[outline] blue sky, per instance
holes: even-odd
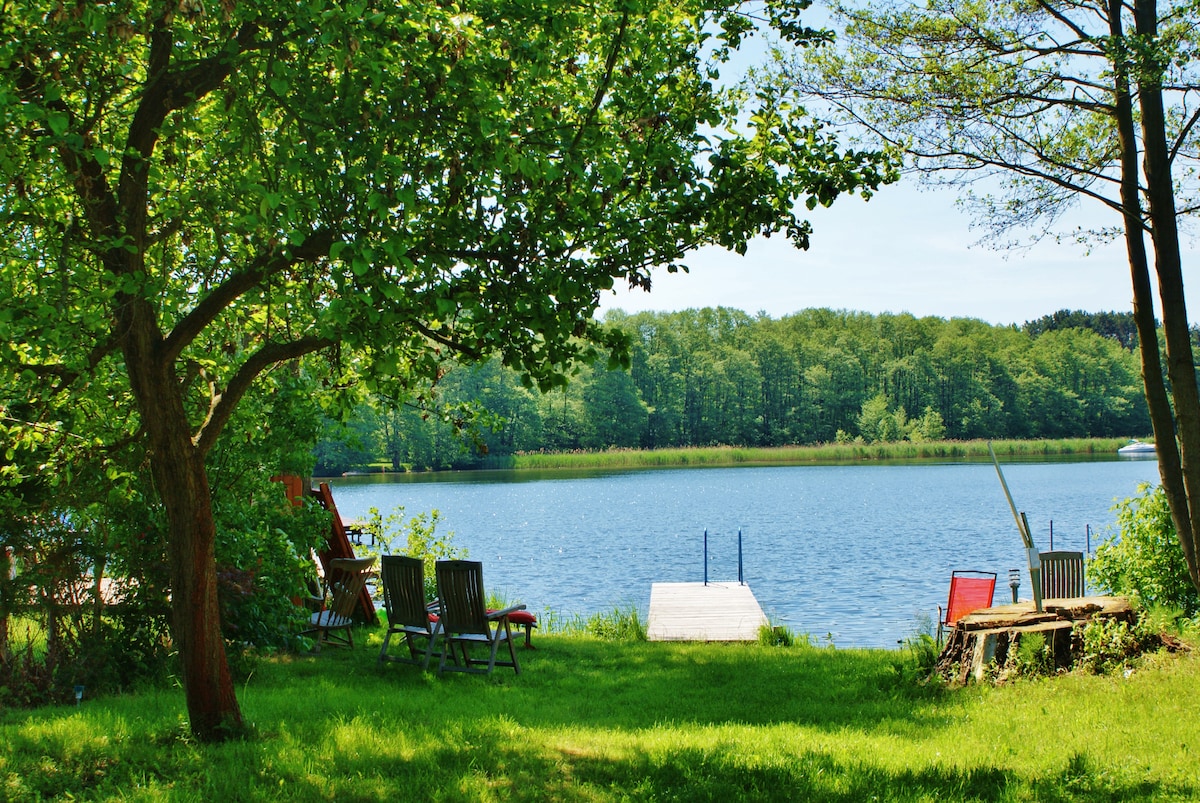
[[[651,293],[621,289],[602,297],[602,309],[671,311],[704,306],[725,306],[778,317],[813,306],[877,313],[907,312],[917,316],[974,317],[995,324],[1020,324],[1063,309],[1130,311],[1132,290],[1122,242],[1094,248],[1089,254],[1078,244],[1047,239],[1033,247],[1002,252],[977,244],[983,232],[971,228],[971,217],[955,205],[955,193],[948,188],[924,189],[908,178],[880,190],[868,203],[853,197],[840,198],[830,209],[818,209],[808,215],[815,229],[809,251],[798,251],[782,237],[756,241],[745,257],[719,249],[701,251],[688,260],[691,274],[655,271]],[[1199,321],[1200,254],[1193,239],[1186,238],[1184,263],[1190,320]],[[1093,210],[1106,225],[1112,213]]]
[[[1123,242],[1093,247],[1089,253],[1079,244],[1046,238],[1036,246],[1003,252],[978,244],[984,231],[972,228],[969,213],[959,209],[953,187],[928,188],[909,177],[881,189],[868,203],[850,196],[806,215],[815,227],[809,251],[798,251],[781,236],[756,242],[745,257],[718,248],[699,252],[686,261],[692,273],[654,272],[652,292],[622,288],[601,298],[601,314],[608,309],[673,311],[690,308],[724,306],[779,317],[807,308],[820,307],[877,313],[907,312],[917,316],[973,317],[995,324],[1020,324],[1062,309],[1131,312],[1132,290]],[[1190,320],[1200,324],[1200,245],[1185,232],[1183,261]],[[730,75],[739,76],[748,66],[766,62],[766,41],[752,37],[731,64]],[[1092,227],[1120,225],[1114,212],[1096,204],[1076,210],[1071,224]],[[820,8],[815,6],[805,22],[816,25],[828,24]]]

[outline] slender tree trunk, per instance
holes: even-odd
[[[1179,238],[1162,92],[1160,66],[1145,56],[1138,66],[1137,79],[1142,128],[1147,201],[1166,345],[1167,375],[1171,387],[1179,449],[1167,452],[1179,463],[1167,466],[1160,451],[1160,472],[1181,475],[1184,494],[1167,492],[1171,510],[1192,582],[1200,589],[1200,568],[1197,564],[1196,535],[1200,530],[1200,499],[1200,391],[1197,384],[1184,292]],[[1157,39],[1157,10],[1155,0],[1136,0],[1134,7],[1137,34],[1149,43]]]
[[[192,732],[201,742],[221,741],[242,731],[243,722],[229,671],[221,632],[215,564],[215,527],[203,454],[193,443],[180,382],[170,362],[160,357],[162,341],[150,306],[135,299],[126,304],[122,322],[127,326],[124,348],[127,369],[149,442],[151,468],[168,522],[168,558],[172,584],[173,632],[181,663],[186,700]]]
[[[1113,54],[1114,66],[1116,124],[1121,154],[1121,197],[1124,214],[1125,239],[1133,290],[1133,313],[1138,335],[1143,385],[1155,438],[1161,480],[1177,530],[1188,527],[1188,506],[1176,438],[1174,415],[1164,379],[1154,307],[1154,297],[1145,242],[1145,232],[1139,183],[1140,171],[1136,126],[1130,90],[1131,82],[1129,58],[1125,50]],[[1124,43],[1120,0],[1109,0],[1108,13],[1112,42]]]

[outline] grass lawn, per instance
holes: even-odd
[[[250,739],[214,746],[194,745],[187,736],[181,692],[176,688],[84,701],[82,706],[0,714],[0,796],[7,800],[82,799],[233,801],[247,800],[432,801],[551,800],[574,801],[884,800],[1087,801],[1200,800],[1200,659],[1192,655],[1150,655],[1130,675],[1064,677],[945,691],[907,681],[900,652],[734,644],[612,643],[581,635],[538,634],[535,651],[521,650],[522,675],[499,669],[493,677],[425,674],[407,665],[376,666],[380,630],[358,633],[354,651],[327,649],[319,656],[262,660],[238,689],[244,714],[255,730]]]

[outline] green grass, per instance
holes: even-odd
[[[188,740],[181,691],[168,689],[86,701],[79,707],[4,712],[0,719],[0,798],[19,801],[51,798],[196,801],[288,800],[825,801],[1071,801],[1200,799],[1199,661],[1193,656],[1152,656],[1129,676],[1076,676],[952,690],[910,683],[897,652],[715,644],[615,643],[581,635],[537,634],[535,650],[521,650],[522,675],[500,670],[492,678],[425,674],[410,666],[375,664],[379,630],[358,633],[356,650],[263,661],[239,689],[241,705],[255,732],[245,741],[207,747]]]
[[[588,469],[612,469],[699,466],[774,465],[876,460],[945,459],[990,459],[986,440],[968,441],[899,442],[870,444],[858,443],[761,448],[720,446],[650,450],[620,449],[595,452],[529,453],[490,458],[484,463],[488,469],[550,469],[565,468]],[[1117,449],[1128,442],[1127,438],[1103,439],[1018,440],[992,441],[993,446],[999,458],[1089,454],[1114,455]]]

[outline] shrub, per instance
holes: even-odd
[[[397,543],[404,543],[405,554],[423,559],[426,597],[431,599],[437,597],[435,567],[438,560],[455,559],[466,559],[467,549],[454,546],[452,530],[443,536],[437,533],[436,529],[441,517],[439,511],[435,509],[427,513],[420,513],[405,522],[403,506],[399,506],[385,518],[376,507],[370,508],[366,528],[381,549],[389,552],[395,548]]]
[[[314,548],[323,544],[330,520],[329,514],[312,499],[295,508],[285,504],[280,493],[276,498],[260,504],[231,504],[218,511],[217,556],[218,589],[223,636],[232,646],[274,649],[296,649],[302,646],[300,635],[307,612],[293,601],[303,594],[315,570],[311,555]]]
[[[1161,488],[1143,484],[1138,489],[1140,495],[1123,500],[1115,505],[1118,532],[1099,546],[1088,566],[1088,575],[1091,583],[1112,593],[1133,596],[1147,606],[1160,606],[1182,610],[1187,617],[1200,613],[1200,594],[1190,580],[1179,541],[1171,517],[1165,494]]]
[[[1079,668],[1097,674],[1101,674],[1117,669],[1127,668],[1135,658],[1148,650],[1156,648],[1159,644],[1159,637],[1146,625],[1144,617],[1131,623],[1111,618],[1094,618],[1079,629],[1080,647],[1080,656],[1076,663]]]

